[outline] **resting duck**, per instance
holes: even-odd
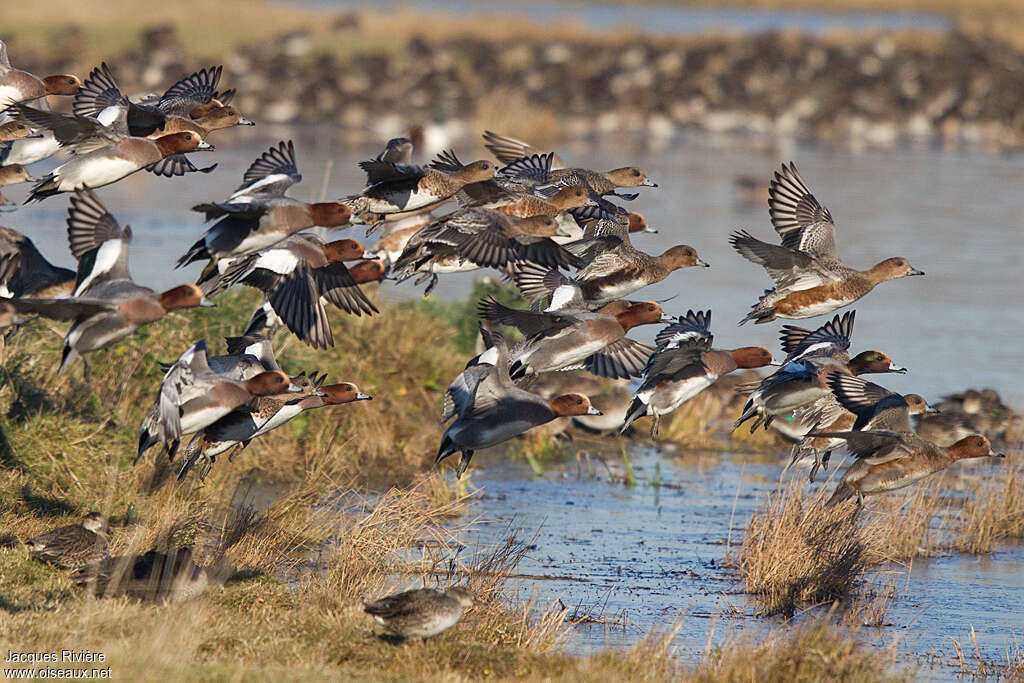
[[[747,260],[763,266],[776,285],[765,293],[740,324],[752,320],[759,324],[769,322],[777,318],[795,319],[808,318],[826,314],[850,304],[864,296],[881,282],[907,276],[924,275],[901,256],[889,258],[864,271],[850,268],[841,261],[836,247],[835,226],[830,212],[818,202],[798,173],[792,161],[776,173],[770,187],[769,209],[773,225],[783,240],[780,246],[756,239],[746,231],[736,231],[729,239],[735,250]]]
[[[90,512],[85,515],[80,523],[62,526],[31,538],[25,542],[34,557],[66,569],[76,570],[89,565],[97,564],[109,556],[107,536],[109,531],[107,519],[98,512]]]
[[[438,634],[455,625],[460,619],[465,608],[471,607],[474,603],[474,596],[466,587],[456,586],[444,591],[423,588],[395,594],[373,601],[364,603],[364,611],[373,616],[375,621],[384,627],[387,632],[400,638],[420,638],[425,639]]]

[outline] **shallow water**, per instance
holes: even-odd
[[[756,617],[756,603],[738,591],[734,574],[722,567],[730,546],[740,543],[745,523],[780,480],[780,465],[729,453],[672,455],[635,445],[630,455],[638,483],[632,488],[622,485],[623,461],[613,455],[549,465],[543,476],[536,476],[527,465],[496,456],[475,458],[471,482],[481,491],[465,517],[485,519],[459,539],[472,550],[503,540],[511,526],[534,547],[517,570],[522,574],[554,577],[545,580],[523,579],[513,583],[522,597],[533,596],[541,606],[558,601],[609,623],[578,625],[568,650],[579,654],[632,645],[652,630],[664,632],[678,622],[681,628],[675,643],[684,659],[699,658],[713,629],[713,643],[732,630],[767,627],[777,622]],[[950,555],[913,563],[910,571],[898,566],[883,568],[875,579],[883,583],[891,575],[897,576],[897,600],[888,613],[889,627],[862,629],[863,638],[884,649],[897,639],[898,661],[937,681],[955,677],[951,637],[970,644],[970,627],[975,629],[983,658],[998,661],[1007,644],[1024,639],[1024,545],[1004,546],[988,556]]]
[[[948,19],[938,14],[922,12],[833,12],[773,10],[746,8],[708,8],[666,3],[634,3],[620,4],[605,2],[542,1],[517,0],[512,6],[517,14],[539,22],[565,21],[572,22],[588,30],[601,32],[627,28],[658,35],[704,33],[716,31],[742,32],[747,33],[787,30],[818,34],[837,29],[864,31],[869,30],[946,30],[950,25]],[[497,0],[418,0],[414,3],[391,0],[376,1],[355,0],[344,3],[344,8],[364,8],[382,12],[413,7],[421,14],[493,17],[505,16],[510,11],[510,3]],[[335,0],[291,0],[288,4],[333,11],[342,9]]]
[[[674,146],[652,149],[621,140],[615,146],[570,146],[565,155],[596,168],[611,168],[632,162],[642,167],[661,187],[640,189],[641,197],[627,206],[643,213],[660,234],[636,236],[634,243],[655,254],[676,243],[690,243],[712,267],[683,270],[642,291],[642,296],[663,301],[667,315],[683,314],[688,308],[711,308],[717,345],[724,348],[757,344],[776,350],[779,324],[735,326],[770,281],[762,269],[735,255],[727,241],[730,231],[744,226],[763,239],[775,239],[764,204],[741,202],[733,184],[739,175],[768,180],[781,161],[794,159],[819,200],[830,208],[838,226],[839,247],[846,262],[862,269],[892,255],[902,255],[928,275],[884,283],[859,302],[852,350],[880,349],[911,371],[905,375],[886,375],[882,383],[896,391],[921,393],[929,398],[970,386],[994,386],[1013,405],[1024,409],[1024,317],[1015,313],[1024,307],[1024,289],[1020,282],[1024,197],[1011,182],[1024,174],[1023,156],[907,148],[859,153],[829,147],[790,147],[780,150],[753,150],[740,139],[683,138]],[[112,212],[134,228],[133,269],[137,281],[160,289],[196,278],[198,266],[175,271],[172,264],[203,232],[202,218],[188,207],[227,195],[236,186],[246,165],[275,140],[296,134],[286,127],[260,126],[255,129],[220,132],[221,148],[201,158],[203,165],[219,161],[217,172],[198,178],[158,179],[142,172],[97,192]],[[309,130],[295,137],[303,182],[291,191],[296,198],[317,200],[328,161],[333,161],[326,197],[344,196],[361,188],[363,179],[354,163],[376,151],[349,147]],[[28,233],[55,264],[72,265],[65,234],[67,200],[59,196],[0,216],[0,224]],[[464,299],[477,273],[443,276],[435,295],[447,299]],[[388,283],[380,289],[386,299],[417,298],[419,290],[410,283]],[[652,340],[658,326],[643,326],[630,335],[644,341]],[[474,156],[472,140],[455,145],[463,157]],[[25,185],[5,188],[12,200],[24,196]],[[334,234],[362,237],[359,227]],[[821,318],[798,323],[812,328],[825,321]]]

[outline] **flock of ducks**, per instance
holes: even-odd
[[[211,305],[210,297],[235,285],[256,288],[265,297],[238,337],[228,337],[226,354],[209,356],[205,340],[198,340],[168,366],[152,409],[140,427],[136,461],[155,444],[173,458],[188,435],[178,480],[197,467],[204,477],[219,455],[233,452],[307,410],[371,399],[353,382],[325,384],[326,376],[289,374],[276,360],[270,339],[281,326],[315,349],[334,346],[325,305],[359,316],[379,313],[360,285],[386,279],[426,284],[427,295],[445,273],[492,268],[513,282],[531,308],[515,309],[490,298],[479,302],[482,350],[449,385],[441,415],[447,423],[434,463],[460,452],[456,473],[461,477],[477,450],[494,446],[561,417],[600,414],[586,394],[571,392],[546,398],[531,390],[547,374],[580,368],[605,379],[640,379],[620,430],[649,415],[656,436],[660,419],[736,369],[776,366],[777,370],[746,390],[750,397],[734,428],[752,419],[752,430],[792,413],[809,428],[793,457],[814,456],[811,478],[844,443],[855,456],[829,503],[902,488],[963,458],[993,455],[987,438],[975,433],[941,446],[915,433],[909,417],[930,409],[919,395],[902,396],[861,378],[868,373],[903,372],[881,350],[849,354],[855,312],[836,315],[816,329],[783,325],[781,363],[764,347],[714,348],[710,309],[668,318],[658,302],[626,298],[682,269],[709,266],[690,245],[677,245],[656,256],[634,247],[631,235],[652,231],[643,216],[618,203],[636,199],[635,187],[658,187],[635,166],[599,171],[569,165],[555,153],[487,131],[483,143],[496,159],[464,162],[448,150],[425,166],[413,163],[413,144],[405,138],[392,139],[378,156],[359,164],[368,178],[361,192],[331,202],[305,203],[286,195],[301,179],[293,142],[283,140],[253,161],[233,194],[192,207],[212,224],[176,264],[204,263],[198,281],[158,293],[133,281],[128,265],[132,236],[92,191],[144,169],[162,177],[214,171],[195,166],[187,154],[212,149],[205,139],[215,130],[251,123],[229,104],[233,91],[219,91],[220,67],[202,69],[174,84],[162,95],[127,99],[104,63],[83,81],[66,74],[39,79],[11,67],[0,42],[0,99],[10,120],[1,124],[3,177],[29,179],[23,167],[63,149],[70,157],[32,187],[28,202],[70,193],[66,232],[77,271],[52,266],[23,234],[4,228],[0,236],[0,325],[8,330],[37,316],[69,322],[59,372],[173,311]],[[769,210],[780,244],[738,230],[729,239],[740,256],[764,268],[773,282],[742,321],[798,320],[829,314],[862,298],[883,281],[924,274],[897,256],[862,271],[844,264],[838,253],[833,220],[790,162],[770,182]],[[108,556],[106,519],[92,512],[81,522],[28,540],[36,556],[74,571],[100,593],[190,598],[209,582],[187,548],[117,559]],[[364,607],[387,630],[402,637],[428,637],[453,625],[473,598],[465,588],[443,592],[424,589],[385,597]],[[370,250],[353,238],[325,241],[306,231],[313,227],[341,229],[356,223],[383,234]],[[635,326],[664,324],[651,347],[626,336]],[[74,96],[72,114],[49,111],[45,95]],[[452,200],[457,208],[440,216],[431,213]]]

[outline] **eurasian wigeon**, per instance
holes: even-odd
[[[209,588],[210,580],[206,570],[195,563],[192,547],[180,547],[163,552],[153,549],[141,555],[115,556],[104,559],[98,565],[80,569],[72,575],[72,580],[81,585],[87,586],[96,597],[114,597],[125,596],[143,601],[160,602],[179,602],[193,599],[203,594]]]
[[[234,285],[250,286],[262,291],[275,313],[296,336],[315,348],[333,347],[333,339],[323,302],[328,301],[344,311],[356,315],[377,313],[378,309],[370,302],[343,262],[361,258],[364,249],[357,240],[347,239],[325,243],[314,236],[301,234],[290,236],[266,250],[220,262],[228,264],[214,281],[197,283],[210,295]]]
[[[695,249],[687,245],[673,246],[658,256],[653,256],[633,247],[628,241],[612,236],[587,239],[564,246],[587,264],[574,275],[588,306],[598,307],[615,300],[621,299],[649,285],[662,281],[673,271],[694,266],[711,267],[699,257]],[[515,270],[515,284],[526,300],[536,301],[550,294],[550,290],[545,284],[546,273],[531,262]]]
[[[794,417],[812,432],[837,431],[886,430],[902,433],[913,433],[909,416],[933,410],[924,398],[917,394],[900,395],[854,375],[838,370],[829,370],[825,381],[831,390],[830,394],[794,411]],[[845,443],[841,439],[822,437],[806,436],[794,447],[791,464],[812,453],[815,461],[808,476],[813,483],[818,468],[827,467],[832,451]]]
[[[0,166],[0,188],[25,182],[32,182],[36,180],[30,174],[26,168],[20,164],[12,164],[10,165]]]
[[[775,287],[765,293],[740,324],[753,320],[758,324],[769,322],[777,318],[798,319],[823,315],[852,303],[865,295],[881,282],[907,276],[924,275],[902,257],[891,257],[862,272],[844,265],[836,249],[835,228],[830,212],[818,202],[798,173],[791,161],[776,173],[770,187],[769,209],[773,225],[783,240],[780,246],[756,239],[746,231],[736,231],[729,239],[735,250],[748,260],[763,266],[775,283]]]
[[[377,623],[383,626],[388,633],[401,639],[416,638],[427,639],[452,627],[459,621],[465,608],[471,607],[474,603],[474,596],[466,587],[456,586],[444,591],[424,588],[402,592],[364,603],[364,611],[372,616]]]
[[[79,356],[105,347],[128,336],[139,327],[159,320],[172,310],[210,305],[199,288],[193,285],[183,285],[159,294],[134,282],[128,269],[128,249],[131,239],[130,226],[122,227],[91,192],[81,192],[72,197],[67,219],[69,243],[72,253],[79,262],[79,277],[73,296],[65,298],[21,298],[2,300],[2,307],[20,314],[36,314],[52,319],[74,321],[65,338],[59,375],[63,374]]]
[[[575,208],[569,211],[575,221],[582,229],[582,238],[592,238],[610,236],[618,237],[629,242],[629,235],[640,232],[657,234],[658,230],[649,226],[644,216],[638,212],[628,211],[602,199],[598,204]]]
[[[885,353],[873,350],[862,352],[851,359],[849,351],[856,311],[838,315],[814,331],[794,326],[784,326],[781,334],[783,351],[788,354],[781,368],[761,381],[752,391],[740,416],[733,426],[733,431],[748,420],[756,417],[751,427],[751,433],[763,424],[766,429],[775,418],[807,405],[832,393],[826,383],[829,371],[840,370],[856,375],[869,373],[906,372],[904,368],[895,365]]]
[[[376,244],[368,248],[365,252],[367,256],[381,261],[388,267],[400,257],[409,241],[420,230],[434,221],[434,217],[429,212],[419,213],[405,217],[391,225],[391,229],[384,233]]]
[[[0,296],[8,298],[24,298],[28,297],[55,298],[71,294],[74,288],[76,277],[75,271],[53,265],[39,252],[30,238],[14,230],[0,226]]]
[[[238,447],[244,448],[250,441],[285,424],[305,411],[333,405],[340,405],[362,400],[372,400],[372,396],[362,393],[354,383],[346,382],[323,386],[326,374],[319,377],[307,378],[308,388],[300,381],[304,378],[293,378],[293,382],[304,390],[297,393],[288,393],[257,397],[253,406],[237,409],[200,432],[191,440],[185,451],[184,462],[178,476],[180,482],[198,461],[207,463],[199,477],[203,479],[217,456]]]
[[[61,74],[47,76],[41,79],[25,71],[13,68],[9,60],[6,44],[0,39],[0,110],[14,103],[30,101],[49,95],[73,95],[78,91],[82,84],[78,77],[70,74]]]
[[[549,216],[539,216],[523,219],[517,219],[499,211],[484,209],[459,209],[436,220],[423,228],[409,240],[405,249],[392,268],[392,276],[400,281],[423,271],[430,271],[428,266],[447,257],[454,257],[478,267],[504,270],[515,261],[526,260],[548,266],[577,267],[582,264],[578,258],[550,239],[560,231],[557,222]],[[436,272],[424,295],[429,294],[437,280]]]
[[[80,523],[63,526],[28,539],[25,543],[35,558],[66,569],[76,570],[84,566],[97,564],[109,556],[107,536],[109,530],[106,518],[101,514],[94,511],[86,514]]]
[[[151,412],[141,424],[136,462],[146,450],[157,443],[163,443],[168,454],[173,458],[183,435],[194,433],[211,425],[237,408],[252,401],[254,397],[301,391],[287,374],[279,370],[262,372],[246,380],[237,380],[214,372],[208,363],[205,340],[198,340],[170,367],[162,380],[159,395]]]
[[[656,338],[656,349],[644,367],[641,383],[634,396],[621,431],[625,432],[635,420],[645,415],[654,416],[650,437],[656,438],[661,416],[668,414],[716,382],[720,377],[737,369],[759,368],[773,363],[772,353],[766,348],[754,346],[724,350],[712,348],[713,336],[710,330],[711,311],[699,312],[690,311],[659,332]]]
[[[470,163],[453,165],[445,158],[431,163],[428,168],[375,160],[360,162],[360,167],[367,173],[369,184],[360,194],[351,196],[343,200],[356,216],[369,214],[384,215],[426,208],[445,202],[452,197],[467,184],[493,178],[496,167],[491,161],[482,160]]]
[[[558,417],[599,413],[591,406],[588,397],[577,394],[567,394],[548,400],[515,386],[510,377],[508,350],[501,335],[494,335],[496,345],[480,356],[477,363],[467,368],[452,382],[446,393],[446,406],[442,414],[443,421],[457,416],[444,433],[434,465],[460,450],[461,458],[456,470],[457,477],[461,477],[468,466],[475,451],[502,443],[530,429],[547,423]]]
[[[837,438],[845,441],[850,451],[857,459],[846,471],[826,505],[833,506],[856,496],[858,510],[863,507],[863,496],[890,491],[908,486],[963,459],[986,457],[1006,457],[1001,453],[994,453],[987,438],[978,434],[968,436],[947,447],[941,447],[912,433],[879,430],[875,431],[813,432],[811,436]]]
[[[581,309],[550,310],[539,312],[511,309],[492,299],[481,300],[479,307],[480,318],[516,328],[524,335],[524,339],[514,350],[510,367],[511,376],[517,378],[552,371],[581,368],[599,376],[615,379],[638,376],[654,348],[625,337],[626,333],[635,326],[660,322],[663,317],[661,306],[655,302],[633,302],[615,315]]]
[[[21,139],[34,137],[38,138],[42,136],[25,123],[20,121],[9,121],[0,125],[0,143],[13,141]]]
[[[455,197],[460,207],[467,208],[481,208],[496,209],[514,217],[525,218],[536,216],[557,216],[564,211],[585,206],[591,202],[591,195],[583,186],[573,186],[562,188],[551,196],[546,198],[527,193],[512,191],[502,188],[490,181],[481,181],[464,186]]]
[[[244,173],[242,185],[225,202],[194,205],[193,210],[205,214],[207,220],[220,219],[177,261],[177,268],[202,259],[210,261],[204,269],[203,278],[215,273],[220,259],[251,254],[268,248],[289,236],[311,227],[340,227],[348,224],[351,215],[348,207],[341,203],[309,203],[301,202],[285,195],[288,188],[302,179],[296,164],[293,142],[284,140],[257,158]]]

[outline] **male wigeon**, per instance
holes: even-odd
[[[215,280],[197,282],[210,295],[235,285],[251,286],[263,292],[275,313],[296,336],[315,348],[333,347],[333,339],[323,302],[325,300],[353,315],[372,314],[379,312],[362,291],[343,261],[358,259],[363,255],[363,246],[357,240],[347,239],[325,243],[312,235],[297,234],[285,239],[268,249],[241,257],[220,260],[220,264],[228,264]]]
[[[988,439],[979,434],[968,436],[947,447],[941,447],[914,434],[882,430],[871,431],[811,432],[812,436],[838,438],[845,441],[850,451],[857,459],[846,471],[826,505],[833,506],[856,496],[858,512],[863,506],[863,496],[890,491],[908,486],[963,459],[985,457],[1006,457],[1001,453],[993,453]]]
[[[74,95],[82,85],[79,77],[69,74],[63,74],[47,76],[41,79],[25,71],[13,68],[9,60],[6,44],[0,39],[0,110],[14,103],[30,101],[49,95]]]
[[[599,312],[592,312],[584,308],[549,310],[540,312],[516,310],[505,306],[492,299],[485,299],[478,305],[481,318],[517,328],[524,336],[524,340],[514,350],[510,367],[511,376],[517,378],[552,371],[583,368],[596,375],[615,379],[638,376],[654,348],[624,336],[635,326],[660,322],[663,316],[661,306],[654,302],[633,302],[615,315]]]
[[[527,260],[544,265],[565,267],[582,265],[578,258],[550,239],[560,231],[557,222],[549,216],[539,216],[523,219],[517,219],[499,211],[484,209],[459,209],[436,220],[423,228],[409,240],[405,249],[392,268],[392,276],[400,280],[430,268],[426,267],[446,257],[455,257],[479,267],[503,270],[516,260]],[[425,293],[429,294],[437,280],[436,272]]]
[[[136,463],[146,450],[157,443],[163,443],[168,454],[173,458],[183,435],[194,433],[211,425],[237,408],[252,401],[254,397],[301,391],[287,374],[279,370],[262,372],[246,380],[237,380],[214,372],[208,363],[205,340],[198,340],[169,368],[162,381],[159,394],[153,409],[141,425]]]
[[[746,259],[763,266],[775,283],[775,287],[765,293],[740,324],[753,320],[758,324],[769,322],[777,318],[798,319],[823,315],[852,303],[865,295],[881,282],[897,278],[924,274],[902,257],[889,258],[864,271],[849,268],[841,261],[836,247],[835,228],[830,212],[818,202],[798,173],[791,161],[776,172],[770,187],[769,209],[773,226],[782,238],[781,246],[764,242],[743,231],[733,232],[730,241],[735,250]]]
[[[648,285],[663,281],[672,271],[695,266],[710,267],[708,263],[699,258],[695,249],[687,245],[673,246],[658,256],[653,256],[634,247],[627,241],[614,236],[587,239],[565,245],[566,249],[577,255],[586,265],[574,275],[588,306],[597,307],[629,295]],[[516,269],[515,284],[526,300],[536,301],[552,293],[545,283],[547,275],[531,263]]]
[[[842,370],[854,375],[891,372],[904,373],[905,369],[895,365],[885,353],[878,351],[865,351],[851,358],[849,352],[856,311],[838,315],[814,331],[794,326],[784,326],[781,336],[783,349],[787,356],[781,368],[761,381],[752,391],[740,416],[733,426],[733,431],[749,419],[756,418],[751,427],[751,433],[763,424],[766,430],[775,418],[807,405],[831,393],[826,381],[829,373],[834,370]]]
[[[35,558],[66,569],[76,570],[84,566],[97,564],[109,556],[107,536],[109,530],[106,518],[98,512],[90,512],[85,515],[80,523],[63,526],[28,539],[25,543]]]
[[[96,188],[113,183],[160,161],[167,155],[214,148],[193,132],[174,133],[154,140],[129,136],[115,127],[105,127],[97,124],[97,129],[85,139],[75,144],[73,157],[52,171],[35,185],[27,201],[37,201],[61,193],[90,188]],[[50,112],[40,112],[47,117],[34,116],[32,120],[55,132],[60,137],[54,127],[59,127],[68,117]],[[17,105],[22,112],[28,109],[22,105]]]
[[[830,370],[826,377],[826,383],[831,390],[830,394],[794,411],[795,418],[808,427],[810,432],[859,431],[863,429],[886,430],[902,433],[913,433],[909,416],[933,410],[924,398],[917,394],[900,395],[854,375],[838,370]],[[813,454],[814,460],[809,476],[812,483],[818,469],[828,465],[832,450],[842,446],[844,442],[840,439],[805,435],[793,450],[791,464],[809,454]]]
[[[52,265],[38,250],[30,238],[14,230],[0,226],[0,296],[11,298],[37,297],[42,298],[55,298],[72,293],[76,279],[76,271]]]
[[[354,383],[346,382],[323,386],[326,374],[316,378],[293,378],[293,382],[303,390],[297,393],[287,393],[258,397],[252,406],[237,409],[195,435],[186,448],[183,465],[178,475],[178,480],[182,481],[191,468],[200,460],[206,463],[199,477],[204,479],[216,457],[237,447],[244,448],[252,440],[287,423],[305,411],[333,405],[340,405],[362,400],[372,400],[372,396],[365,394]]]
[[[713,336],[710,330],[711,311],[699,312],[690,311],[659,332],[656,338],[656,349],[644,367],[641,384],[634,395],[621,429],[624,433],[635,420],[645,415],[654,416],[650,437],[656,438],[661,416],[668,414],[716,382],[718,378],[737,369],[758,368],[771,364],[773,360],[771,352],[763,347],[742,347],[729,350],[712,349]]]
[[[0,125],[0,143],[13,141],[26,138],[42,136],[36,132],[27,124],[20,121],[9,121]]]
[[[435,461],[435,466],[445,458],[461,450],[461,459],[456,468],[457,477],[461,477],[468,466],[475,451],[502,443],[530,429],[547,423],[559,417],[599,413],[591,406],[588,397],[578,394],[565,394],[549,401],[515,386],[510,377],[508,349],[500,335],[495,335],[497,345],[481,356],[481,362],[467,368],[452,382],[446,393],[446,409],[443,414],[444,419],[457,416],[444,433]]]
[[[377,623],[383,626],[388,633],[401,639],[416,638],[426,639],[453,627],[460,619],[464,609],[474,605],[474,597],[467,587],[456,586],[444,591],[425,588],[406,591],[364,603],[364,611],[372,616]]]
[[[78,584],[86,586],[98,597],[114,597],[125,596],[143,601],[166,602],[179,602],[193,599],[203,594],[210,586],[210,579],[205,569],[196,564],[191,546],[160,551],[153,549],[139,555],[116,556],[103,559],[98,565],[83,568],[73,574],[71,579]]]
[[[210,305],[199,288],[193,285],[183,285],[159,294],[134,282],[128,269],[128,249],[131,239],[130,226],[122,227],[91,192],[79,192],[72,199],[68,214],[68,237],[72,253],[79,262],[79,275],[73,296],[65,298],[21,298],[2,300],[3,307],[19,314],[36,314],[52,319],[74,321],[65,338],[59,375],[64,373],[79,356],[105,347],[128,336],[139,327],[159,320],[172,310]]]
[[[369,214],[384,215],[421,209],[440,204],[448,200],[467,184],[492,178],[496,169],[492,162],[484,160],[454,165],[443,159],[433,162],[426,168],[414,165],[398,164],[381,160],[362,161],[359,166],[367,173],[369,184],[360,194],[351,196],[343,200],[356,216]]]
[[[339,227],[348,224],[351,215],[349,210],[343,203],[304,203],[285,195],[287,189],[302,179],[296,164],[293,142],[283,141],[264,153],[252,163],[243,175],[243,183],[225,202],[199,204],[192,210],[206,214],[207,220],[220,219],[177,261],[177,268],[202,259],[210,260],[203,272],[204,279],[217,271],[218,260],[254,253],[270,247],[289,236],[311,227]]]

